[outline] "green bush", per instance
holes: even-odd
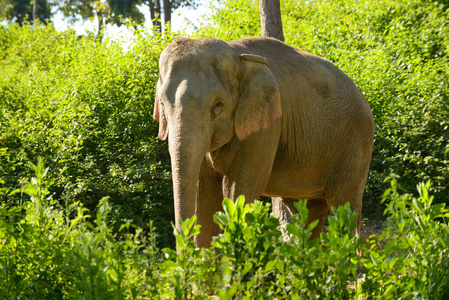
[[[44,169],[44,162],[41,158],[37,165],[30,164],[36,175],[26,185],[12,193],[29,195],[20,205],[10,208],[2,203],[0,213],[0,298],[6,299],[209,299],[214,295],[224,299],[302,299],[307,298],[330,299],[445,299],[449,294],[449,210],[443,203],[432,205],[433,197],[429,193],[430,183],[423,183],[418,186],[419,197],[398,193],[401,188],[395,179],[391,180],[391,187],[383,194],[389,223],[382,234],[372,236],[365,241],[352,236],[356,214],[346,205],[333,210],[334,215],[330,218],[327,232],[321,234],[320,240],[309,240],[314,223],[307,228],[308,213],[305,201],[294,204],[299,212],[285,229],[280,229],[278,220],[269,214],[269,205],[258,201],[244,206],[245,199],[241,196],[235,203],[228,199],[223,200],[223,213],[215,213],[215,220],[224,231],[214,238],[210,249],[195,248],[192,237],[200,232],[200,226],[195,224],[196,216],[181,223],[182,230],[174,230],[178,251],[167,248],[160,252],[156,246],[156,238],[150,224],[149,235],[144,235],[141,229],[129,223],[123,224],[115,234],[110,219],[112,208],[107,197],[101,200],[95,214],[91,218],[89,210],[77,202],[65,206],[57,203],[51,196],[49,191],[54,181],[48,178],[49,168]]]
[[[173,238],[168,235],[173,214],[171,179],[166,145],[157,140],[157,123],[152,120],[155,85],[158,74],[158,60],[159,54],[172,37],[150,36],[144,32],[137,31],[126,52],[115,42],[99,42],[95,37],[76,37],[73,31],[57,32],[50,26],[24,26],[12,25],[5,27],[1,25],[0,81],[0,176],[5,188],[14,189],[22,182],[26,181],[27,163],[43,155],[48,162],[49,172],[55,180],[50,192],[57,201],[79,201],[92,211],[102,197],[109,196],[112,208],[111,217],[117,230],[129,218],[144,229],[151,219],[158,225],[159,241],[162,246],[173,245]],[[2,198],[15,206],[19,198]]]
[[[363,276],[361,287],[369,297],[378,297],[378,295],[384,295],[391,299],[401,298],[406,299],[444,299],[449,296],[449,244],[448,225],[449,209],[442,203],[432,205],[434,197],[429,195],[430,182],[418,184],[417,189],[419,197],[414,197],[410,194],[398,194],[402,188],[394,178],[391,182],[391,188],[387,189],[383,196],[383,201],[388,203],[385,212],[388,217],[389,225],[381,235],[370,241],[370,247],[362,262],[366,272]]]
[[[169,34],[164,37],[130,27],[134,34],[126,52],[119,43],[108,41],[101,42],[93,36],[77,37],[73,31],[56,32],[52,26],[0,25],[0,187],[11,190],[26,182],[27,164],[40,156],[47,158],[50,175],[56,180],[50,191],[56,201],[79,201],[93,211],[102,197],[109,196],[116,230],[129,219],[144,228],[152,219],[157,225],[160,246],[174,245],[174,239],[168,234],[173,214],[172,192],[169,160],[165,144],[156,139],[157,125],[152,119],[154,91],[158,73],[157,62],[160,52],[177,34]],[[385,189],[384,179],[391,173],[400,174],[400,184],[412,191],[419,181],[433,180],[432,192],[437,203],[448,203],[448,110],[449,79],[448,46],[448,6],[444,2],[402,1],[282,1],[285,42],[330,59],[355,81],[369,102],[375,116],[376,132],[371,170],[364,198],[364,215],[380,216],[383,210],[380,200]],[[225,1],[209,15],[209,20],[213,25],[203,25],[193,36],[217,36],[228,40],[260,34],[257,2],[246,0]],[[2,196],[1,200],[15,206],[20,198]]]
[[[109,297],[116,299],[143,297],[157,295],[158,291],[154,288],[156,280],[156,264],[158,260],[155,237],[151,223],[148,237],[143,236],[141,229],[130,230],[135,226],[128,223],[122,224],[118,233],[114,233],[110,216],[113,210],[106,197],[101,200],[93,223],[89,221],[90,217],[88,209],[78,202],[66,203],[65,207],[53,199],[49,190],[53,184],[53,180],[47,179],[49,168],[44,168],[44,160],[40,158],[37,165],[30,163],[36,174],[30,181],[20,189],[10,192],[8,196],[15,194],[27,195],[28,199],[23,201],[20,205],[10,208],[2,202],[0,209],[0,299],[105,299]],[[151,287],[143,289],[143,285]]]
[[[448,128],[449,62],[448,5],[443,1],[299,1],[284,0],[282,10],[286,42],[331,60],[355,81],[369,102],[375,116],[376,132],[372,165],[364,200],[364,214],[381,215],[384,209],[389,224],[382,234],[371,236],[366,242],[352,237],[354,213],[346,206],[335,209],[320,240],[309,241],[311,227],[305,228],[308,213],[304,201],[296,204],[299,213],[285,229],[280,229],[268,206],[258,202],[244,206],[244,198],[223,201],[223,212],[214,216],[224,232],[213,239],[211,250],[194,247],[191,237],[201,231],[194,218],[184,221],[182,230],[171,233],[173,206],[168,156],[165,144],[157,140],[157,124],[152,120],[153,100],[158,71],[157,62],[160,52],[177,34],[157,35],[137,29],[125,52],[119,43],[77,36],[71,31],[57,32],[50,26],[0,25],[0,299],[103,299],[208,299],[214,294],[224,298],[301,299],[305,298],[444,299],[449,297],[448,192]],[[256,3],[249,0],[227,0],[210,15],[211,26],[203,25],[194,37],[211,36],[232,39],[261,34]],[[29,166],[34,170],[36,176],[29,178]],[[175,240],[179,249],[173,251]]]

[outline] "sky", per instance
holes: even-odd
[[[187,28],[187,32],[193,31],[193,27],[188,23],[198,26],[201,24],[200,19],[204,15],[210,10],[211,0],[207,1],[201,1],[197,9],[185,8],[176,9],[172,14],[172,30],[178,31]],[[78,35],[86,34],[86,31],[95,32],[97,31],[97,20],[92,21],[81,21],[71,25],[63,19],[62,13],[57,13],[53,19],[53,23],[57,31],[62,31],[70,28],[75,30]],[[115,25],[107,27],[107,37],[114,39],[119,40],[130,35],[124,26],[119,27]],[[139,8],[144,15],[146,20],[145,25],[147,27],[151,27],[151,18],[149,9],[147,5],[143,5]]]

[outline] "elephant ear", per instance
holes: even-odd
[[[272,125],[274,121],[282,115],[279,87],[275,79],[268,66],[267,60],[264,57],[250,54],[240,54],[243,66],[243,75],[241,83],[241,92],[239,101],[235,112],[234,129],[239,140],[243,140],[253,133],[267,128]]]
[[[153,117],[155,121],[159,122],[159,128],[158,137],[162,140],[166,140],[168,136],[168,130],[167,121],[159,99],[157,91],[156,90],[156,95],[155,100]]]

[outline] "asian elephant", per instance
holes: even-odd
[[[276,203],[274,210],[275,215],[281,215],[286,208],[294,213],[293,201],[308,199],[310,221],[319,219],[318,226],[313,230],[312,238],[318,237],[323,228],[325,218],[330,206],[338,206],[350,201],[351,210],[358,210],[357,228],[360,232],[362,198],[368,174],[373,144],[374,124],[372,112],[367,102],[352,80],[329,61],[290,46],[275,39],[258,37],[226,42],[212,37],[199,40],[180,38],[168,45],[161,54],[159,63],[160,75],[157,83],[154,118],[159,124],[159,138],[168,142],[172,166],[176,225],[179,229],[179,221],[197,215],[197,223],[202,225],[201,234],[195,237],[195,244],[200,247],[208,247],[212,237],[221,231],[212,219],[215,212],[222,209],[222,201],[225,196],[233,199],[243,194],[249,202],[263,195],[271,197]]]

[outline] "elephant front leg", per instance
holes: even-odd
[[[220,233],[220,229],[213,219],[214,214],[218,211],[222,211],[223,192],[222,191],[222,177],[214,172],[206,160],[204,160],[201,168],[197,190],[196,206],[195,213],[197,217],[197,224],[201,224],[201,233],[194,237],[194,241],[197,246],[202,248],[209,247],[212,237],[217,235]]]
[[[271,171],[271,165],[261,165],[256,168],[252,168],[244,163],[238,163],[233,171],[223,177],[223,195],[235,201],[242,194],[245,198],[245,203],[252,203],[261,196],[268,182]]]
[[[223,182],[223,192],[224,196],[234,200],[241,195],[245,196],[246,203],[251,203],[262,195],[267,185],[270,178],[275,158],[279,137],[272,134],[270,135],[263,132],[258,132],[246,139],[238,150],[229,166],[224,173]],[[276,130],[276,129],[269,128],[267,131]]]

